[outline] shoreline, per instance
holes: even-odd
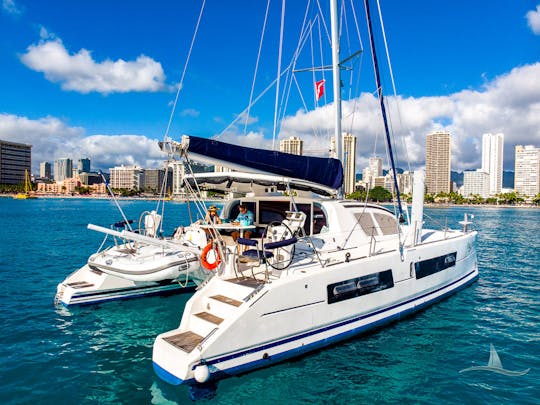
[[[509,208],[532,209],[540,209],[540,205],[526,204],[515,205],[503,204],[460,204],[438,203],[424,203],[424,207],[435,208],[452,208],[456,207],[479,208],[487,208],[491,209],[496,208]],[[108,195],[70,195],[48,194],[35,194],[38,199],[73,199],[96,200],[108,200],[113,199]],[[126,197],[117,196],[117,201],[156,201],[160,199],[158,196]],[[180,199],[176,199],[165,199],[166,202],[186,203],[193,200]],[[8,193],[4,194],[0,194],[0,198],[12,198],[17,194],[13,193]],[[227,200],[219,199],[213,199],[209,198],[204,200],[210,202],[224,202]],[[387,205],[392,204],[392,202],[386,202],[382,203],[376,203],[374,204]]]

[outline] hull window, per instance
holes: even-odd
[[[449,268],[455,266],[456,260],[456,252],[454,252],[449,254],[430,259],[415,263],[415,271],[416,279],[420,279],[444,270]]]
[[[327,286],[328,302],[330,304],[354,298],[390,288],[394,286],[393,278],[391,269],[381,272],[372,274],[365,276],[347,280],[332,284]]]

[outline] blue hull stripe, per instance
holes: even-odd
[[[478,277],[478,275],[457,289],[449,291],[446,293],[414,307],[373,322],[312,343],[307,344],[297,348],[273,355],[266,359],[262,359],[230,368],[225,371],[221,370],[217,373],[212,373],[212,378],[219,378],[218,375],[232,375],[258,368],[296,356],[331,344],[348,338],[366,331],[383,325],[420,310],[434,303],[443,299],[474,282]],[[384,309],[360,316],[315,330],[292,337],[273,342],[268,344],[205,362],[208,366],[218,363],[261,351],[333,329],[367,318],[390,311],[394,309],[434,294],[458,283],[471,276],[475,271],[475,269],[466,275],[451,283],[430,292]],[[195,382],[193,379],[187,380],[182,380],[162,368],[154,362],[154,370],[159,377],[170,384],[177,385]]]
[[[62,301],[60,301],[66,308],[74,305],[87,305],[101,303],[109,301],[148,296],[164,294],[168,292],[173,292],[182,288],[184,292],[191,292],[195,290],[195,284],[188,285],[187,287],[182,287],[178,284],[173,284],[159,287],[157,286],[152,286],[141,288],[123,289],[115,290],[99,293],[92,293],[79,295],[75,294],[73,295],[69,304]]]

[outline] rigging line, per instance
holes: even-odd
[[[352,134],[352,131],[354,127],[354,122],[356,117],[358,104],[359,104],[359,97],[355,97],[353,98],[352,99],[352,105],[353,103],[352,110],[350,124],[350,131]],[[359,94],[360,82],[361,74],[361,59],[356,62],[358,65],[358,74],[356,80],[356,84],[354,92],[355,95]],[[361,58],[363,58],[363,51],[360,57]]]
[[[317,80],[314,67],[315,67],[315,57],[314,48],[313,37],[313,33],[311,30],[309,34],[310,44],[310,48],[311,52],[310,54],[311,58],[312,74],[312,83],[316,84]],[[317,94],[316,92],[312,92],[313,96],[314,106],[316,107],[318,103]]]
[[[283,46],[284,28],[285,10],[286,4],[286,0],[282,0],[282,9],[281,18],[280,37],[279,42],[278,61],[277,74],[276,93],[274,111],[274,124],[272,142],[272,149],[275,149],[275,144],[277,128],[278,107],[280,86],[280,77]]]
[[[328,44],[331,44],[331,36],[329,31],[325,20],[323,19],[325,18],[321,18],[325,33],[326,33],[326,37],[328,41]],[[317,0],[317,4],[320,17],[325,15],[325,13],[323,13],[319,0]]]
[[[285,84],[281,100],[279,111],[278,126],[281,130],[282,123],[286,113],[290,96],[295,69],[298,58],[301,52],[304,48],[310,37],[310,35],[313,29],[313,22],[308,19],[310,6],[310,1],[308,1],[305,12],[296,49],[289,65],[290,70],[286,77]]]
[[[399,106],[399,102],[395,83],[388,45],[386,36],[384,23],[381,9],[379,0],[377,0],[377,4],[379,16],[385,48],[388,66],[389,66],[389,70],[395,101],[400,128],[403,128],[403,124],[401,118],[401,114]],[[408,154],[408,150],[403,136],[399,136],[402,142],[402,149],[404,150],[408,168],[410,172],[410,160]]]
[[[296,81],[295,72],[296,63],[301,52],[310,38],[313,28],[313,22],[307,18],[310,6],[310,2],[309,0],[306,9],[298,42],[293,57],[289,66],[290,70],[289,74],[287,75],[286,86],[285,86],[287,90],[283,92],[280,110],[279,124],[280,130],[288,107],[288,103],[290,99],[290,94],[292,87],[293,81]],[[300,97],[302,97],[301,91],[299,90]]]
[[[390,154],[390,160],[392,167],[393,177],[398,203],[399,215],[400,213],[399,221],[403,220],[403,216],[400,193],[396,173],[396,169],[393,154],[385,107],[384,98],[382,90],[380,77],[376,53],[369,6],[369,0],[364,0],[368,25],[369,35],[373,61],[375,73],[375,77],[377,85],[379,98],[385,131],[389,156]]]
[[[107,189],[111,195],[112,198],[114,202],[121,214],[125,222],[127,228],[131,231],[133,231],[133,230],[128,220],[118,202],[111,187],[109,183],[106,179],[104,175],[100,169],[99,173],[103,180],[105,184]]]
[[[356,29],[356,33],[360,46],[358,65],[358,73],[356,81],[356,88],[353,94],[357,95],[359,94],[361,73],[362,72],[363,50],[364,48],[360,31],[358,19],[358,16],[354,7],[354,1],[352,0],[350,2],[352,16],[353,16],[354,25]],[[354,97],[353,106],[353,112],[351,120],[351,133],[354,126],[354,122],[356,115],[356,111],[359,101],[359,97]],[[354,66],[353,69],[354,72]]]
[[[237,116],[230,124],[217,135],[214,139],[218,139],[221,136],[229,129],[241,119],[243,118],[243,116],[246,112],[249,106],[248,106],[241,112]],[[277,78],[276,78],[258,95],[252,103],[251,105],[254,105],[256,103],[273,87],[277,80]],[[290,68],[290,66],[289,65],[281,74],[282,77]]]
[[[165,171],[164,176],[160,190],[159,198],[158,199],[156,205],[156,212],[159,212],[159,207],[161,203],[161,213],[162,219],[164,218],[165,204],[165,192],[167,183],[169,166],[168,162],[167,160],[165,167]],[[163,229],[163,220],[161,220],[160,223],[160,232],[162,235]],[[159,179],[159,175],[158,173],[158,177]]]
[[[307,113],[308,111],[307,105],[306,103],[301,92],[300,86],[297,80],[296,81],[296,77],[294,77],[294,81],[297,87],[299,94],[299,96],[302,102],[304,108]],[[313,124],[313,120],[309,120],[310,123],[312,127],[313,132],[317,137],[317,129]]]
[[[319,55],[321,63],[321,66],[324,66],[324,60],[323,41],[321,25],[321,17],[320,19],[318,15],[317,18],[317,26],[318,30],[319,46]],[[323,101],[325,105],[327,102],[327,97],[326,93],[327,92],[323,93]],[[326,83],[326,77],[325,70],[322,70],[322,78]]]
[[[253,97],[256,79],[261,55],[262,47],[266,30],[266,28],[271,0],[268,0],[262,29],[257,58],[254,74],[250,96],[246,117],[244,128],[244,133],[246,135],[249,118],[250,108]]]
[[[203,0],[197,22],[195,30],[190,46],[184,67],[178,87],[173,105],[164,137],[164,142],[168,137],[169,132],[176,108],[179,96],[181,90],[183,85],[183,81],[186,73],[188,64],[190,59],[194,44],[198,32],[199,26],[201,21],[206,0]]]

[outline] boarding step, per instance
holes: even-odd
[[[217,295],[211,296],[210,298],[233,306],[238,307],[243,304],[242,303],[242,302],[232,298],[224,296],[224,295],[219,294]]]
[[[257,279],[256,279],[252,277],[241,277],[243,276],[235,278],[228,279],[226,280],[227,282],[236,284],[241,286],[248,287],[254,289],[265,283],[265,280]]]
[[[191,351],[200,344],[204,338],[201,336],[191,331],[187,331],[181,333],[163,338],[163,340],[187,353],[193,352]]]
[[[194,314],[194,315],[204,320],[212,323],[217,325],[221,324],[222,321],[223,323],[223,318],[221,318],[217,316],[207,312],[202,312]]]
[[[77,282],[72,282],[67,284],[67,286],[68,286],[75,289],[85,288],[94,286],[95,285],[91,283],[86,281],[79,281]]]

